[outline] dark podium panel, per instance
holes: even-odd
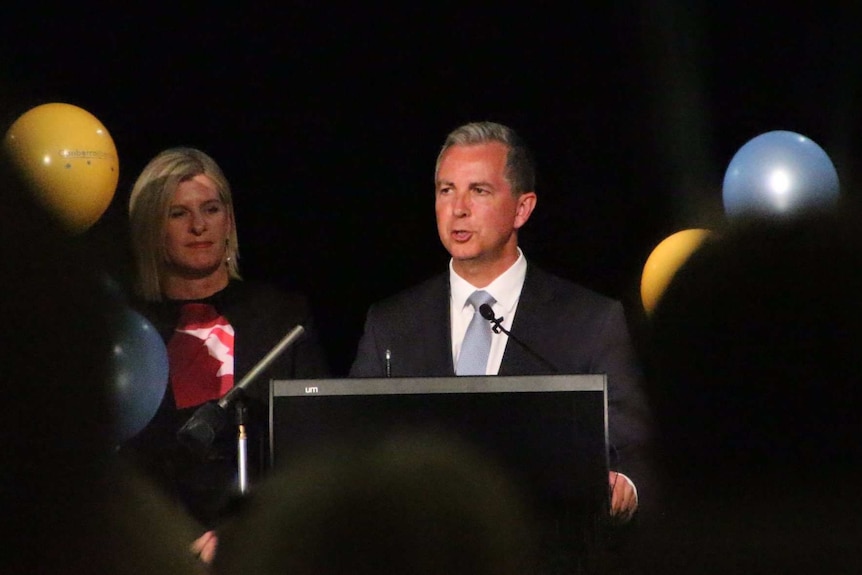
[[[292,457],[330,441],[372,439],[407,431],[453,435],[483,452],[509,472],[539,519],[541,545],[547,558],[547,573],[581,573],[584,559],[594,551],[608,508],[607,393],[605,375],[555,375],[551,376],[516,376],[297,380],[273,380],[270,385],[270,455],[273,468],[290,465]]]

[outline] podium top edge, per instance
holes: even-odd
[[[270,381],[270,392],[273,397],[291,396],[415,394],[466,393],[507,393],[605,391],[607,378],[603,373],[583,375],[477,376],[422,377],[398,378],[339,378],[317,379],[276,379]]]

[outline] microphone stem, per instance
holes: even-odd
[[[225,409],[237,395],[241,394],[250,383],[263,371],[291,344],[305,332],[303,325],[297,325],[259,362],[246,375],[243,379],[224,396],[219,400],[218,405]]]
[[[385,355],[385,374],[387,378],[391,378],[391,350],[386,348]]]

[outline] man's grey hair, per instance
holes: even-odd
[[[466,146],[482,144],[493,142],[500,142],[508,147],[505,176],[511,187],[514,194],[518,195],[535,190],[535,168],[531,153],[519,135],[513,129],[501,124],[488,121],[469,123],[459,127],[452,131],[447,137],[438,156],[435,169],[435,181],[438,173],[442,157],[449,148],[455,146]]]

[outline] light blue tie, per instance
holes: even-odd
[[[485,375],[491,346],[491,329],[489,321],[482,317],[479,310],[481,306],[485,304],[492,305],[496,300],[488,293],[482,290],[477,290],[471,294],[467,301],[474,307],[474,315],[466,331],[458,359],[456,370],[456,375]]]

